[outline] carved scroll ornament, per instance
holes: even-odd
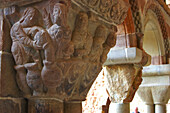
[[[79,5],[83,8],[90,10],[96,14],[99,15],[102,20],[109,23],[117,25],[117,24],[121,24],[123,22],[127,15],[127,12],[130,6],[129,3],[128,3],[123,0],[72,0],[74,3]]]

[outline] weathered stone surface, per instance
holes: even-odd
[[[24,99],[16,98],[0,98],[0,113],[27,113],[26,110],[26,103]]]
[[[136,67],[132,64],[122,64],[120,65],[104,66],[104,73],[106,77],[106,85],[109,96],[111,101],[115,103],[126,103],[131,102],[133,98],[136,91],[141,83],[142,80],[141,75],[141,69],[138,67]]]
[[[70,102],[65,102],[64,105],[64,113],[82,113],[82,102],[80,101],[68,101]]]
[[[28,113],[64,113],[64,105],[63,101],[53,98],[29,98],[28,101]]]
[[[10,30],[11,26],[7,18],[4,16],[2,11],[0,11],[0,41],[1,39],[0,49],[1,51],[10,52],[11,50],[12,41],[10,35]]]
[[[155,105],[155,112],[158,113],[165,113],[166,111],[166,105],[170,97],[170,74],[169,70],[170,66],[169,64],[164,64],[166,65],[153,65],[147,66],[143,68],[143,81],[138,90],[137,93],[140,97],[142,100],[146,105],[147,106],[145,110],[148,112],[146,113],[150,113],[152,112],[154,108],[152,108],[153,104]],[[150,106],[152,107],[149,107]]]
[[[110,48],[109,54],[108,52],[106,63],[105,61],[104,65],[110,65],[119,64],[123,64],[128,63],[126,64],[131,63],[138,63],[142,61],[142,58],[143,54],[142,50],[139,49],[135,47],[131,47],[133,48],[116,49],[112,48],[111,50]]]
[[[72,0],[73,2],[74,3],[80,5],[81,7],[91,11],[100,16],[103,21],[114,24],[121,24],[123,22],[127,15],[127,12],[129,8],[129,3],[122,0]]]
[[[11,53],[6,52],[2,52],[1,50],[0,55],[0,96],[18,96],[18,89],[15,79],[15,71],[13,67],[14,65],[14,61]]]
[[[22,6],[25,5],[37,2],[42,1],[43,0],[0,0],[1,4],[0,3],[0,8],[8,7],[14,5]]]
[[[158,76],[162,75],[160,76],[165,75],[170,75],[170,64],[165,64],[161,65],[151,65],[143,67],[143,72],[142,70],[143,76],[148,76],[146,77],[153,76]]]
[[[31,7],[23,6],[12,6],[1,10],[3,17],[3,21],[6,19],[7,23],[3,22],[4,27],[0,33],[9,38],[9,43],[7,44],[7,40],[3,41],[2,45],[8,45],[7,51],[12,52],[15,62],[16,77],[17,84],[22,93],[24,97],[34,96],[53,97],[59,98],[63,100],[85,100],[87,93],[93,82],[99,73],[106,58],[108,52],[111,47],[115,46],[116,40],[116,27],[112,24],[105,22],[99,21],[99,15],[94,14],[94,12],[90,12],[77,4],[73,1],[61,0],[54,0],[50,1],[43,1],[39,3],[32,4]],[[121,8],[126,7],[124,4]],[[126,12],[125,9],[122,13]],[[11,38],[12,40],[12,47],[11,44]],[[120,6],[119,2],[117,5]],[[113,9],[113,3],[112,6]]]
[[[128,103],[111,103],[109,107],[109,113],[130,113],[130,104]]]
[[[170,93],[170,83],[169,78],[170,80],[170,74],[169,70],[170,66],[169,64],[164,64],[166,65],[152,65],[145,67],[144,66],[143,73],[143,81],[137,93],[144,102],[147,103],[162,104],[162,103],[166,104],[168,102]]]
[[[149,55],[145,52],[140,49],[139,49],[135,47],[128,48],[116,49],[113,46],[113,49],[112,47],[107,55],[107,59],[105,63],[103,64],[106,65],[122,64],[140,63],[141,63],[141,64],[146,66],[150,64],[151,62],[151,56]]]

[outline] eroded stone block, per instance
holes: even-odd
[[[63,101],[53,98],[29,98],[28,101],[28,113],[64,113],[64,108],[63,104],[64,105]]]
[[[16,98],[0,98],[0,113],[27,113],[26,110],[26,101],[24,99]]]

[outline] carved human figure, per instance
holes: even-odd
[[[53,23],[55,24],[51,25],[50,22],[51,24],[51,20],[49,14],[48,15],[46,10],[45,9],[44,18],[45,25],[47,25],[47,30],[53,41],[53,43],[55,46],[55,53],[56,51],[55,55],[57,59],[63,58],[68,59],[69,59],[71,55],[72,55],[74,51],[73,44],[71,41],[71,30],[69,26],[67,24],[67,17],[68,9],[66,5],[67,4],[61,3],[57,3],[54,5],[53,12]]]
[[[33,39],[36,43],[36,45],[40,48],[35,48],[38,50],[42,50],[44,51],[43,53],[43,57],[42,54],[40,54],[42,59],[40,60],[44,60],[50,62],[55,62],[55,57],[54,46],[52,40],[50,36],[46,30],[38,26],[33,26],[35,27],[31,27],[24,29],[27,34],[27,35],[31,35],[32,37],[32,41]]]
[[[90,53],[93,41],[93,40],[92,36],[88,33],[88,15],[84,12],[79,12],[79,13],[76,18],[75,22],[75,26],[72,36],[72,42],[73,40],[75,50],[74,55],[79,57],[86,56]]]
[[[10,33],[12,40],[13,41],[11,50],[16,64],[15,68],[17,71],[17,79],[19,76],[20,80],[18,78],[18,83],[19,85],[23,85],[24,88],[27,88],[27,90],[20,87],[23,92],[27,94],[30,93],[29,90],[28,84],[26,83],[26,72],[25,74],[21,72],[25,72],[25,69],[24,64],[29,63],[27,62],[37,61],[37,51],[34,49],[38,49],[40,48],[37,44],[36,46],[36,41],[32,40],[31,37],[28,36],[24,30],[25,28],[37,25],[38,21],[39,20],[35,17],[40,14],[39,13],[35,8],[30,7],[25,10],[23,15],[20,20],[13,25],[11,29]],[[22,77],[22,81],[21,79]],[[24,77],[25,79],[23,79]]]
[[[30,58],[30,54],[29,53],[28,55],[29,51],[27,51],[29,47],[37,49],[38,48],[40,48],[36,45],[36,41],[31,40],[31,38],[25,33],[24,28],[30,27],[35,25],[39,22],[37,22],[38,19],[34,17],[37,16],[39,12],[34,8],[30,7],[25,10],[23,15],[21,19],[13,25],[10,32],[11,36],[13,42],[11,50],[15,60],[15,63],[18,65],[22,65],[28,62],[29,62]]]
[[[92,49],[89,56],[89,59],[91,62],[98,63],[100,62],[101,58],[100,58],[103,52],[103,45],[106,40],[107,36],[105,35],[107,35],[106,28],[104,25],[99,25],[96,29],[94,38],[92,39],[94,40],[93,43]]]
[[[35,34],[34,39],[35,40],[37,41],[37,45],[41,47],[44,51],[43,67],[41,72],[41,76],[43,81],[43,83],[48,90],[47,94],[49,95],[53,95],[56,94],[56,87],[60,85],[61,84],[61,80],[62,76],[61,70],[56,64],[55,54],[54,47],[52,40],[47,31],[43,29],[39,29],[39,31]],[[33,30],[38,28],[35,27],[31,28],[33,29]]]
[[[101,62],[102,64],[106,61],[108,52],[109,52],[110,48],[114,47],[116,43],[116,36],[115,32],[116,34],[116,29],[118,28],[114,27],[114,29],[112,29],[108,36],[107,37],[107,38],[104,44],[103,45],[103,52],[101,58]]]

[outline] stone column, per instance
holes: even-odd
[[[130,113],[130,103],[111,103],[110,106],[111,109],[109,109],[109,113]]]
[[[170,66],[169,64],[165,64],[163,65],[151,65],[143,68],[143,81],[138,90],[137,93],[143,101],[144,103],[145,101],[147,108],[146,106],[145,111],[147,111],[147,113],[154,113],[155,110],[155,113],[166,113],[166,103],[168,102],[170,93],[170,80],[169,82],[170,76]],[[153,108],[153,103],[156,106],[154,107]]]
[[[145,113],[156,113],[154,112],[155,110],[155,105],[153,104],[146,103],[145,106]]]
[[[126,113],[124,112],[129,113],[130,111],[129,107],[129,103],[133,100],[134,95],[142,81],[142,56],[144,55],[142,51],[142,50],[139,49],[134,47],[132,48],[128,48],[116,50],[116,48],[114,51],[114,49],[109,52],[107,62],[106,60],[104,68],[104,72],[106,79],[106,85],[108,93],[109,96],[112,103],[111,104],[109,110],[113,111],[117,113]]]
[[[166,103],[158,103],[160,104],[155,104],[155,113],[166,113]]]

